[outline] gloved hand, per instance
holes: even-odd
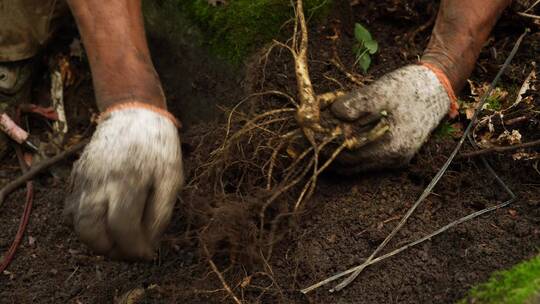
[[[374,169],[403,167],[408,163],[431,133],[450,110],[451,97],[433,70],[423,65],[409,65],[385,75],[371,85],[359,89],[337,99],[330,108],[333,114],[341,120],[353,123],[365,116],[384,111],[388,113],[389,131],[381,138],[354,151],[344,150],[334,164],[334,169],[343,173],[352,173]]]
[[[362,116],[377,113],[384,110],[389,113],[390,130],[383,138],[354,151],[344,151],[335,164],[336,170],[343,172],[354,172],[374,169],[402,167],[406,165],[427,139],[430,133],[448,112],[451,116],[457,115],[457,104],[454,92],[459,92],[471,73],[480,52],[498,18],[506,7],[510,4],[512,0],[442,0],[430,41],[422,57],[423,65],[410,65],[387,74],[370,86],[362,88],[339,99],[332,105],[331,110],[337,118],[361,125]]]
[[[69,191],[65,205],[65,214],[73,226],[80,239],[96,252],[116,258],[139,259],[152,259],[160,237],[170,220],[177,195],[184,182],[181,149],[177,128],[164,110],[159,111],[150,107],[121,107],[107,113],[99,124],[96,131],[81,157],[74,165],[71,178]]]

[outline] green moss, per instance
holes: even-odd
[[[235,63],[241,62],[249,54],[266,43],[279,36],[285,23],[293,17],[293,12],[290,0],[226,0],[227,4],[214,6],[210,5],[208,0],[148,0],[146,6],[151,6],[159,10],[164,10],[163,14],[168,21],[154,17],[154,20],[160,19],[159,22],[174,23],[175,18],[187,16],[191,23],[197,25],[203,33],[203,42],[208,44],[210,50],[219,57]],[[332,0],[303,0],[307,12],[306,17],[317,18],[325,15],[329,8]],[[175,25],[168,25],[169,30],[173,30]]]
[[[502,102],[500,98],[496,96],[489,96],[488,98],[487,96],[486,103],[485,108],[486,108],[493,111],[497,111],[501,110],[502,106]]]
[[[474,288],[470,291],[468,299],[463,300],[459,303],[500,304],[512,304],[533,303],[540,295],[540,255],[532,259],[521,263],[508,270],[494,273],[489,280],[489,281]]]

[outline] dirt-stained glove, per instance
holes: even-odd
[[[184,181],[180,140],[173,118],[164,110],[154,109],[150,106],[141,104],[129,105],[125,104],[108,111],[102,118],[90,142],[73,168],[69,191],[65,205],[65,213],[81,240],[98,253],[124,259],[152,259],[160,237],[170,220],[177,195]]]
[[[431,133],[450,110],[455,98],[445,87],[450,85],[446,82],[444,86],[439,78],[444,77],[435,67],[429,67],[425,65],[409,65],[385,75],[372,84],[352,92],[336,100],[331,107],[332,114],[341,120],[353,123],[360,120],[365,116],[384,112],[388,113],[389,130],[382,138],[375,141],[354,151],[344,150],[336,161],[334,168],[339,172],[350,173],[385,168],[396,168],[406,166]]]
[[[344,151],[336,163],[336,170],[343,172],[353,172],[374,169],[402,167],[408,163],[443,117],[448,113],[451,117],[457,115],[457,104],[454,92],[459,92],[474,68],[476,60],[495,23],[505,8],[510,4],[512,0],[441,0],[438,16],[428,45],[421,59],[422,65],[410,65],[387,74],[370,86],[362,88],[339,99],[332,105],[331,110],[336,117],[362,127],[362,117],[386,111],[389,115],[390,130],[384,137],[354,151]]]

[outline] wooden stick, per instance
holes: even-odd
[[[517,14],[523,17],[531,18],[533,19],[540,20],[540,16],[532,14],[522,12],[518,12]]]
[[[55,164],[85,147],[88,142],[86,140],[78,143],[66,150],[50,158],[42,160],[41,162],[31,167],[28,171],[24,173],[13,181],[9,183],[0,190],[0,206],[2,205],[8,195],[16,189],[23,185],[27,181],[31,179],[43,171]]]
[[[479,150],[467,153],[463,153],[458,156],[458,159],[466,158],[470,158],[497,152],[498,153],[513,151],[524,148],[529,148],[537,146],[540,146],[540,140],[535,140],[535,141],[509,146],[497,147],[493,147],[481,150]]]

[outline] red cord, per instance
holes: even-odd
[[[2,262],[0,265],[0,273],[2,273],[9,265],[13,259],[15,253],[21,242],[28,223],[33,203],[34,189],[32,180],[26,183],[27,188],[26,199],[23,214],[20,221],[18,230],[15,237]],[[22,152],[20,146],[16,146],[15,148],[18,160],[22,171],[25,172],[28,168]],[[18,112],[17,118],[20,117]]]
[[[28,223],[32,207],[33,197],[34,192],[33,189],[33,181],[28,181],[27,184],[27,191],[25,207],[23,213],[16,236],[5,256],[0,267],[0,273],[2,273],[8,266],[11,262],[17,249],[21,242]]]

